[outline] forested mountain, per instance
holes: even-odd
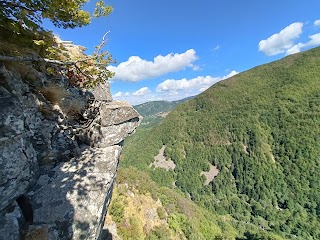
[[[238,239],[274,239],[269,236],[264,238],[252,234],[250,229],[255,227],[265,233],[276,234],[287,239],[320,239],[320,47],[305,52],[288,56],[281,60],[257,67],[216,84],[195,98],[176,107],[160,124],[149,131],[141,132],[134,136],[135,140],[126,142],[120,166],[124,169],[134,169],[145,172],[160,186],[177,189],[199,206],[213,213],[232,217],[231,224],[237,232]],[[163,146],[165,146],[164,154],[167,160],[172,159],[176,168],[167,170],[150,166]],[[205,177],[201,172],[209,170],[210,165],[218,170],[218,175],[206,186]]]
[[[159,101],[154,101],[148,102],[133,106],[143,117],[143,121],[142,121],[140,126],[143,127],[151,127],[158,123],[175,107],[179,104],[180,104],[194,97],[189,97],[180,100],[174,101],[163,101],[165,100]]]

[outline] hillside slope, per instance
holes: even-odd
[[[194,97],[189,97],[180,100],[174,101],[152,101],[133,106],[139,113],[143,118],[143,122],[142,120],[140,128],[141,127],[145,128],[152,127],[157,124],[173,109],[178,105]]]
[[[320,47],[305,52],[289,56],[279,61],[257,67],[216,84],[195,98],[177,107],[158,126],[137,136],[136,140],[128,142],[124,150],[121,165],[125,167],[133,166],[148,173],[154,181],[163,186],[178,188],[200,206],[218,214],[230,214],[240,222],[257,226],[261,229],[279,234],[286,238],[307,239],[320,239],[320,157]],[[149,167],[164,144],[166,148],[164,155],[176,164],[175,169],[167,171],[160,168]],[[205,177],[201,172],[209,170],[210,164],[217,168],[218,174],[208,185],[204,185]],[[245,228],[238,231],[246,232]]]

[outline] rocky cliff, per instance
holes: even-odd
[[[47,83],[54,81],[38,71],[29,67],[32,72],[32,78],[16,66],[11,68],[6,65],[0,63],[0,218],[0,239],[101,239],[102,229],[116,175],[118,163],[123,141],[140,124],[140,116],[131,106],[124,102],[112,101],[108,86],[98,86],[93,93],[70,87],[66,91],[59,89],[63,83],[59,80],[55,89]],[[61,98],[56,100],[57,94]]]

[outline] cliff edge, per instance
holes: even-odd
[[[107,209],[111,198],[113,185],[115,180],[119,158],[122,149],[123,141],[140,124],[141,118],[137,112],[127,103],[112,100],[108,85],[100,85],[92,92],[79,90],[73,87],[63,86],[61,79],[53,80],[30,65],[27,69],[31,71],[31,75],[21,70],[27,66],[18,67],[0,63],[0,218],[0,239],[101,239],[102,229]],[[42,87],[36,86],[35,79]],[[56,81],[55,85],[51,84]]]

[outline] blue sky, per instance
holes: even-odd
[[[148,0],[113,0],[105,1],[115,9],[108,18],[94,19],[91,25],[76,29],[52,29],[62,40],[70,40],[79,45],[85,46],[89,54],[93,52],[95,46],[99,44],[104,33],[109,31],[107,49],[118,62],[109,68],[117,73],[111,81],[111,89],[114,99],[128,101],[133,104],[154,100],[175,100],[200,93],[216,82],[256,66],[279,59],[287,55],[308,49],[320,45],[320,0],[307,0],[303,1],[293,0],[187,0],[164,0],[160,1]],[[93,10],[94,0],[85,7],[89,10]]]

